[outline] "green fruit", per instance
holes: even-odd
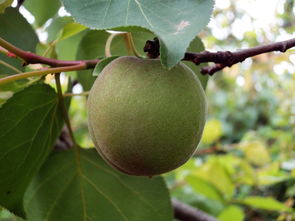
[[[204,126],[206,114],[206,103],[205,94],[200,82],[191,69],[183,64],[179,64],[171,70],[164,69],[158,59],[142,59],[134,57],[120,57],[106,66],[94,83],[88,99],[88,120],[89,130],[93,141],[100,155],[111,165],[124,173],[142,176],[152,176],[173,170],[186,162],[194,152],[200,140]]]

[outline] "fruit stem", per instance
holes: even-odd
[[[115,36],[119,34],[115,33],[113,34],[111,34],[108,38],[106,42],[105,49],[105,55],[106,57],[110,57],[112,56],[111,53],[111,44]]]
[[[56,73],[55,76],[56,85],[57,89],[57,93],[59,98],[59,104],[62,111],[63,117],[69,132],[71,138],[74,145],[74,146],[78,146],[77,145],[74,135],[71,125],[67,109],[65,104],[60,81],[60,73]]]
[[[124,38],[125,36],[125,41],[128,49],[130,53],[134,54],[137,57],[141,57],[137,50],[136,49],[133,39],[132,35],[129,31],[128,33],[125,33]]]

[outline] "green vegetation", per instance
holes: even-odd
[[[270,0],[266,1],[244,0],[207,0],[201,1],[179,0],[159,1],[143,0],[117,1],[95,0],[27,0],[19,7],[11,7],[12,0],[0,0],[0,221],[168,221],[179,221],[181,217],[174,217],[171,199],[175,198],[221,221],[295,221],[295,67],[294,46],[283,53],[265,53],[225,68],[211,76],[200,74],[204,67],[215,67],[212,63],[201,62],[197,66],[189,58],[180,62],[186,50],[194,54],[205,51],[234,51],[294,38],[295,30],[295,0]],[[159,59],[150,59],[152,55],[143,51],[147,41],[151,41],[157,36],[160,44]],[[199,133],[192,139],[195,131],[201,131],[204,125],[203,137]],[[129,70],[126,66],[139,62]],[[195,153],[191,156],[197,143],[198,147]],[[109,166],[103,159],[104,157],[113,167]],[[113,168],[119,168],[123,173]]]

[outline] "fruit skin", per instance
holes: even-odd
[[[191,69],[182,63],[170,70],[164,69],[158,59],[142,59],[134,57],[120,57],[107,65],[92,86],[88,100],[88,125],[90,134],[98,152],[110,165],[127,174],[142,176],[152,176],[173,170],[186,162],[194,152],[200,140],[205,122],[207,106],[205,94],[200,82]]]

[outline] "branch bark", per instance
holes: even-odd
[[[63,128],[59,137],[56,141],[54,147],[55,150],[66,150],[72,148],[74,145],[74,143],[73,143],[68,130],[66,126],[64,127]]]
[[[0,46],[9,51],[10,55],[12,58],[12,54],[24,60],[24,65],[31,64],[44,64],[48,65],[52,67],[60,67],[71,66],[80,65],[81,63],[85,64],[86,68],[84,69],[89,69],[94,68],[96,64],[100,61],[99,59],[89,60],[78,60],[72,61],[53,59],[40,56],[31,52],[28,52],[16,47],[0,37]]]
[[[15,8],[19,9],[25,1],[26,0],[17,0],[17,7]]]
[[[259,46],[247,49],[242,49],[234,52],[228,51],[223,51],[213,52],[205,51],[197,53],[187,52],[184,57],[183,60],[187,61],[191,61],[197,65],[207,62],[211,62],[215,63],[214,65],[201,68],[201,73],[205,75],[206,74],[212,75],[226,67],[230,67],[235,64],[243,61],[247,58],[255,56],[261,54],[276,51],[284,52],[289,49],[295,46],[295,38],[289,40],[268,44]],[[154,58],[159,56],[159,47],[160,47],[158,39],[156,39],[147,41],[143,51],[147,52],[149,57]]]
[[[276,51],[284,52],[289,49],[295,46],[295,38],[289,40],[263,45],[247,49],[242,49],[234,52],[228,51],[223,51],[213,52],[205,51],[197,53],[186,52],[182,60],[194,62],[197,65],[207,62],[211,62],[215,63],[214,65],[201,68],[201,73],[205,75],[207,74],[212,75],[226,67],[230,67],[235,64],[241,62],[250,57],[265,53]],[[8,51],[8,56],[13,57],[14,55],[24,60],[24,65],[29,64],[34,64],[39,63],[48,65],[52,67],[58,67],[73,66],[81,64],[85,64],[85,69],[89,69],[94,68],[99,61],[98,59],[88,60],[83,60],[69,61],[53,59],[37,55],[31,52],[28,52],[14,46],[0,37],[0,46]],[[150,58],[157,58],[160,54],[159,50],[160,46],[159,41],[156,37],[154,40],[147,41],[144,50]]]
[[[174,210],[174,217],[182,221],[218,221],[217,219],[213,217],[202,211],[198,210],[195,208],[181,202],[175,199],[172,199],[172,203]]]

